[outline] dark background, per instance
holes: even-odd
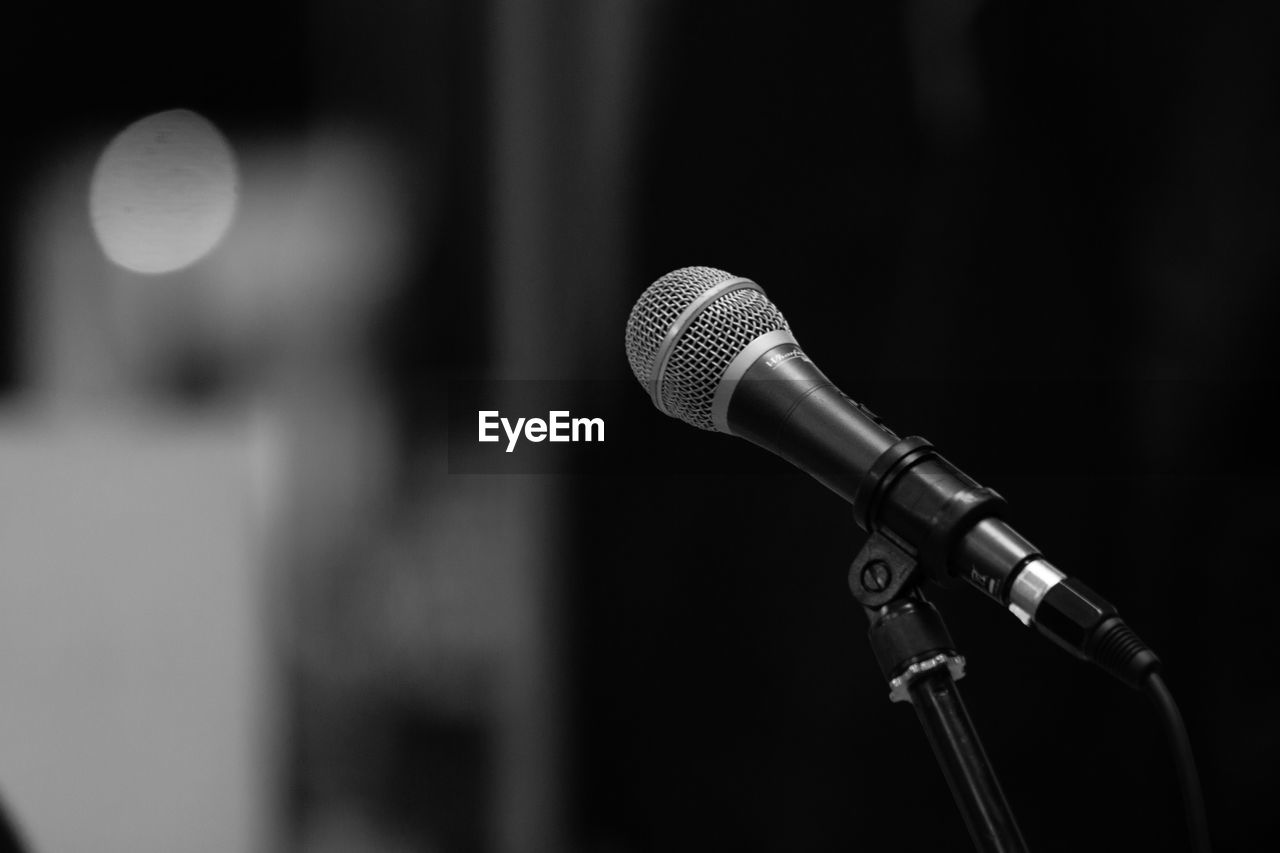
[[[1275,21],[1228,7],[979,4],[966,21],[949,3],[846,12],[707,3],[668,16],[646,139],[638,268],[653,272],[703,262],[757,279],[784,311],[805,350],[842,386],[903,434],[925,435],[966,471],[1010,499],[1013,522],[1062,568],[1104,592],[1162,656],[1197,749],[1218,848],[1247,850],[1264,842],[1275,775],[1277,690],[1247,659],[1266,649],[1273,591],[1274,465],[1259,446],[1273,433],[1278,202]],[[763,475],[784,466],[739,442],[741,477],[584,483],[575,526],[584,571],[578,597],[583,672],[582,815],[595,832],[657,850],[963,849],[964,830],[910,710],[887,703],[843,576],[862,539],[844,506],[812,482]],[[962,688],[1032,850],[1179,849],[1184,828],[1169,755],[1147,700],[1068,657],[965,588],[936,597],[971,665]],[[671,422],[657,440],[710,446],[726,440]]]
[[[713,265],[761,282],[818,365],[901,434],[925,435],[952,461],[1011,501],[1011,520],[1061,568],[1108,596],[1161,657],[1195,745],[1218,850],[1256,850],[1270,837],[1280,705],[1271,666],[1277,501],[1273,455],[1280,188],[1276,12],[1254,4],[782,4],[727,2],[629,4],[636,35],[633,122],[615,206],[583,212],[593,136],[577,110],[589,108],[593,69],[578,50],[584,6],[560,0],[536,17],[545,29],[549,205],[529,211],[555,237],[544,259],[558,274],[552,300],[527,317],[527,335],[565,355],[539,378],[610,380],[602,405],[648,440],[634,449],[645,475],[579,469],[560,479],[567,560],[558,567],[564,680],[565,823],[573,850],[602,851],[965,849],[965,831],[909,707],[889,705],[844,575],[863,538],[842,502],[759,449],[664,419],[629,381],[621,339],[630,302],[655,277],[683,265]],[[143,5],[121,12],[26,11],[8,79],[5,226],[15,234],[32,172],[55,157],[60,138],[180,104],[215,117],[230,134],[305,127],[314,114],[336,109],[381,123],[426,164],[438,196],[418,224],[432,239],[382,322],[378,346],[406,460],[446,430],[434,411],[450,380],[501,375],[501,306],[524,298],[493,271],[502,214],[495,194],[493,5],[444,2],[377,9],[331,3],[320,27],[306,4],[222,5],[216,12]],[[966,587],[934,595],[970,665],[962,688],[1032,850],[1181,849],[1183,826],[1171,759],[1147,700],[1052,647]],[[483,850],[485,753],[469,728],[407,727],[408,757],[370,788],[397,820],[448,823],[449,850]],[[594,267],[587,218],[615,224],[625,266]],[[466,790],[396,783],[445,762]],[[294,780],[290,809],[306,811],[306,783]],[[706,452],[715,474],[679,466]],[[16,281],[16,253],[6,245],[7,285]],[[12,350],[5,366],[10,389],[19,386]]]

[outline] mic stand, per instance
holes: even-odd
[[[873,652],[890,686],[890,701],[913,704],[977,850],[986,853],[1026,853],[1027,848],[963,702],[955,682],[964,676],[965,659],[958,653],[938,611],[920,592],[916,560],[885,533],[873,532],[853,562],[849,578],[852,594],[863,606],[870,621],[869,636]]]

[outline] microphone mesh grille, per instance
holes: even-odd
[[[658,366],[654,363],[658,350],[680,314],[702,294],[716,285],[734,278],[732,274],[714,268],[697,266],[678,269],[663,276],[648,287],[635,303],[628,320],[626,334],[626,353],[633,373],[643,386],[648,387]]]
[[[701,429],[716,431],[711,411],[716,390],[730,363],[748,344],[768,332],[790,329],[781,313],[763,293],[754,289],[737,289],[724,294],[713,300],[683,329],[667,357],[665,373],[655,401],[662,411]],[[677,270],[658,280],[643,294],[633,310],[628,326],[627,341],[628,358],[637,377],[645,386],[662,365],[653,363],[658,349],[677,317],[704,291],[735,276],[702,266]]]

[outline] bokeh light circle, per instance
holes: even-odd
[[[225,236],[235,215],[238,193],[238,178],[234,155],[225,137],[210,121],[193,111],[180,109],[151,114],[129,125],[110,142],[100,157],[91,182],[89,202],[91,226],[106,256],[118,265],[137,272],[156,274],[170,272],[189,266],[211,252]]]

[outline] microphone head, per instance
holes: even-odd
[[[626,352],[632,371],[661,411],[704,430],[725,431],[712,415],[716,393],[731,364],[753,341],[770,332],[790,331],[786,320],[755,282],[709,267],[687,267],[671,272],[654,282],[641,295],[630,313],[626,333]]]

